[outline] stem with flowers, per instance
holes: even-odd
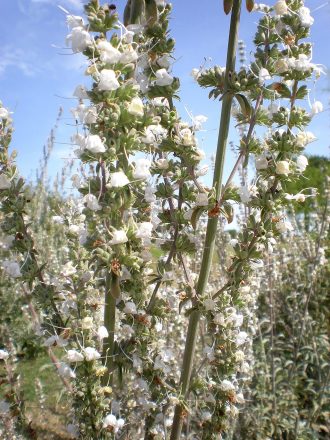
[[[230,76],[235,69],[236,54],[241,7],[241,1],[239,0],[234,3],[231,16],[227,54],[226,71],[224,86],[224,90],[218,141],[213,182],[213,186],[215,191],[215,200],[220,200],[221,192],[222,177],[230,122],[230,118],[233,96],[230,92]],[[190,315],[180,381],[180,391],[184,399],[188,396],[198,330],[198,325],[200,318],[200,311],[194,310]],[[204,249],[196,291],[197,296],[203,296],[208,282],[210,273],[217,229],[218,216],[208,218]],[[180,438],[183,422],[182,412],[184,407],[180,404],[176,406],[171,435],[171,440],[177,440]]]

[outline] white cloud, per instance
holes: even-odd
[[[52,4],[56,5],[58,4],[76,9],[81,10],[83,7],[83,0],[29,0],[33,3],[37,3]]]
[[[33,61],[35,59],[36,55],[33,51],[27,52],[24,50],[10,46],[11,45],[8,45],[0,47],[0,75],[5,73],[8,68],[14,68],[19,70],[26,76],[32,76],[36,75],[39,71],[38,67],[36,65]]]

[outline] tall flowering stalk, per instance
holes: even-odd
[[[213,438],[214,432],[222,432],[228,429],[226,420],[229,415],[235,416],[236,409],[231,404],[239,401],[237,394],[237,388],[229,379],[235,376],[235,365],[240,361],[232,350],[246,344],[248,340],[246,332],[240,332],[235,342],[225,339],[216,311],[224,311],[226,306],[242,308],[248,288],[248,280],[265,247],[270,247],[276,236],[288,228],[288,224],[283,221],[282,210],[287,203],[285,189],[286,179],[296,179],[304,170],[307,164],[307,159],[299,154],[306,144],[314,138],[303,130],[311,118],[306,109],[296,107],[296,101],[305,97],[307,93],[306,85],[299,86],[299,81],[311,77],[314,70],[319,75],[319,68],[310,61],[311,44],[299,41],[306,38],[313,20],[303,2],[291,2],[277,2],[274,8],[255,5],[255,9],[260,10],[265,16],[261,19],[255,41],[258,48],[249,73],[244,69],[235,74],[233,67],[222,69],[216,68],[198,74],[198,81],[203,87],[212,86],[211,96],[222,96],[222,101],[230,95],[235,97],[239,106],[235,112],[239,124],[247,124],[247,132],[242,136],[238,160],[228,180],[230,182],[241,162],[247,161],[250,154],[255,154],[257,174],[251,187],[241,187],[238,193],[241,201],[249,207],[250,212],[247,221],[233,246],[235,255],[227,271],[227,282],[212,298],[214,302],[211,314],[205,315],[210,322],[210,330],[213,335],[213,353],[210,370],[213,375],[212,387],[214,400],[208,404],[210,417],[204,425],[204,438]],[[197,324],[200,318],[201,310],[199,306],[191,315],[189,325],[181,379],[183,395],[187,398],[191,389],[190,380],[193,356],[197,333]],[[210,260],[204,256],[197,291],[201,296],[206,286],[210,267]],[[177,406],[172,432],[172,439],[179,438],[183,421],[183,404]],[[235,195],[229,194],[232,190],[227,183],[221,191],[215,187],[216,200],[222,202],[227,199],[235,199]],[[270,129],[263,141],[258,140],[255,134],[255,125],[264,125]],[[289,104],[287,108],[274,105],[274,99],[288,99]],[[206,237],[207,249],[214,239],[214,230]],[[273,124],[287,127],[286,131],[273,131]],[[272,100],[268,112],[263,106],[266,99]],[[281,78],[278,82],[269,82],[276,74]],[[281,50],[279,44],[284,45]]]
[[[214,192],[214,198],[217,204],[221,194],[222,177],[225,158],[225,154],[230,122],[230,114],[233,96],[230,92],[230,77],[235,69],[235,64],[241,4],[241,1],[237,1],[233,6],[230,28],[227,54],[226,73],[224,77],[224,87],[219,134],[213,182]],[[198,329],[198,325],[200,318],[200,314],[199,310],[194,310],[190,316],[180,382],[181,392],[184,399],[188,396],[189,388]],[[214,250],[218,219],[217,213],[215,216],[210,215],[208,221],[204,249],[199,276],[196,288],[196,295],[203,296],[208,282]],[[183,421],[182,413],[184,408],[181,404],[176,406],[175,415],[171,435],[172,440],[179,439],[181,432]]]

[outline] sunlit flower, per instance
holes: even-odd
[[[113,64],[117,63],[120,59],[122,54],[121,53],[118,49],[114,48],[111,43],[105,40],[98,40],[97,44],[97,48],[100,52],[100,60],[105,63],[109,64]]]
[[[308,7],[302,6],[297,12],[298,15],[300,19],[302,27],[303,26],[308,27],[312,26],[314,22],[314,18],[312,17],[310,13],[310,9]]]
[[[98,202],[98,200],[96,196],[92,194],[86,194],[83,199],[89,209],[94,210],[92,211],[97,211],[102,209],[101,205]]]
[[[81,362],[84,360],[84,356],[82,354],[75,350],[68,350],[67,355],[66,353],[66,358],[68,362]]]
[[[283,15],[287,13],[288,11],[288,7],[285,0],[278,0],[276,4],[274,6],[274,10],[277,16],[278,15]]]
[[[144,105],[142,100],[138,97],[134,97],[130,103],[129,104],[127,109],[130,114],[138,117],[142,117],[144,114]]]
[[[271,79],[271,76],[269,72],[266,68],[261,68],[258,75],[259,79],[259,83],[260,85],[264,84],[265,81]]]
[[[110,183],[108,184],[112,187],[123,187],[129,184],[129,180],[126,175],[123,171],[119,171],[111,174],[110,179]]]
[[[156,71],[155,76],[156,74],[156,79],[155,84],[159,86],[167,86],[172,84],[174,79],[166,70],[166,69],[163,68]]]
[[[113,234],[112,238],[109,242],[109,244],[113,245],[126,243],[128,240],[126,233],[124,230],[117,230],[113,232]]]
[[[318,101],[315,101],[312,105],[311,111],[311,115],[313,116],[323,111],[323,106],[322,102]]]
[[[276,173],[280,175],[288,175],[290,172],[290,166],[288,161],[278,161],[276,164]]]
[[[299,155],[296,160],[297,170],[301,172],[305,171],[305,168],[306,170],[308,164],[308,160],[306,156],[302,155]]]
[[[102,356],[100,354],[95,348],[91,347],[87,347],[82,351],[84,351],[84,355],[86,360],[89,361],[93,361],[98,359]]]
[[[81,26],[77,26],[77,27],[72,28],[71,32],[72,33],[67,36],[66,41],[67,46],[71,43],[72,50],[74,53],[83,52],[88,46],[92,45],[93,40],[92,39],[91,35],[82,27]]]
[[[120,85],[116,77],[116,75],[114,71],[110,69],[104,69],[100,72],[99,79],[98,89],[102,91],[112,91],[117,89],[121,86]]]
[[[86,149],[93,153],[102,153],[106,151],[104,144],[101,139],[98,135],[91,135],[91,134],[87,136],[85,146]]]
[[[133,177],[136,179],[144,179],[142,180],[148,179],[151,175],[150,170],[151,162],[147,159],[137,159],[135,164],[135,168],[133,173]]]

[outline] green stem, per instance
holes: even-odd
[[[232,101],[233,97],[230,90],[228,75],[235,70],[236,55],[241,6],[241,0],[236,0],[233,6],[231,17],[227,55],[225,84],[221,114],[213,183],[216,199],[220,200],[223,171],[230,122]],[[195,309],[190,316],[186,341],[180,383],[182,396],[186,399],[188,395],[194,355],[197,337],[199,318],[200,320],[200,312]],[[211,218],[211,216],[208,220],[202,260],[200,272],[196,290],[199,296],[202,296],[205,291],[209,278],[214,250],[217,226],[218,221],[217,217]],[[183,405],[176,405],[175,412],[170,440],[179,440],[181,433],[183,422]]]
[[[105,301],[104,316],[104,325],[109,333],[108,337],[104,339],[103,344],[103,354],[104,364],[107,368],[107,372],[103,377],[103,385],[112,385],[113,371],[114,339],[115,330],[116,308],[116,298],[112,295],[111,282],[111,274],[107,274],[106,281]]]

